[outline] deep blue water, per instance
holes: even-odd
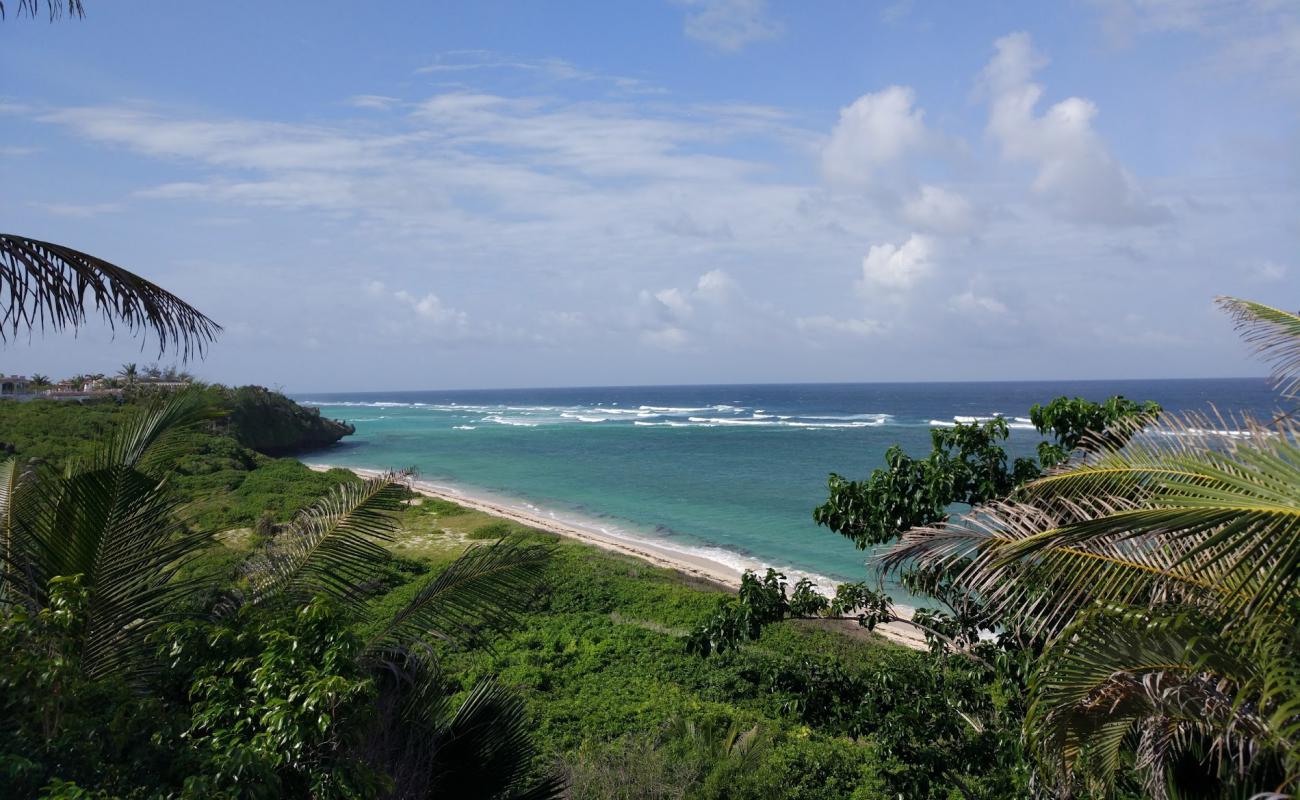
[[[1274,411],[1276,397],[1264,380],[1219,380],[691,386],[299,394],[295,399],[320,406],[323,414],[355,423],[356,434],[333,448],[310,455],[306,461],[365,467],[416,467],[424,480],[524,501],[562,517],[579,518],[617,532],[656,537],[742,566],[758,562],[845,579],[861,579],[865,555],[848,541],[812,523],[811,510],[824,499],[827,473],[834,471],[856,479],[880,465],[885,448],[897,443],[916,455],[928,452],[930,429],[962,417],[1006,416],[1013,424],[1012,451],[1029,453],[1040,439],[1025,418],[1031,406],[1063,394],[1100,400],[1112,394],[1159,401],[1168,411],[1205,411],[1212,402],[1221,412],[1248,411],[1261,415]]]

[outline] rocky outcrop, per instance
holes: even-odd
[[[284,395],[258,386],[245,386],[223,390],[224,399],[231,411],[222,424],[230,435],[243,446],[268,455],[280,456],[324,448],[355,432],[354,426],[344,422],[322,417],[318,408],[300,405]]]

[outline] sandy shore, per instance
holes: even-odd
[[[596,528],[569,521],[560,521],[517,504],[470,494],[452,487],[440,486],[426,481],[414,480],[410,488],[424,495],[445,500],[488,514],[572,539],[613,552],[626,555],[709,582],[732,591],[739,589],[742,570],[709,558],[658,544],[648,540],[617,536]],[[876,627],[876,632],[897,643],[917,649],[925,649],[924,640],[913,627],[902,623],[890,623]],[[342,467],[325,464],[307,464],[312,470],[323,471],[334,468],[348,469],[361,477],[369,478],[383,475],[383,470]],[[843,623],[842,627],[851,632],[862,632],[861,628],[854,623]],[[833,591],[833,586],[821,586],[824,591]]]

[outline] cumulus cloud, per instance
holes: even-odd
[[[692,341],[692,332],[739,323],[750,309],[742,308],[742,293],[732,277],[722,270],[716,269],[702,274],[692,287],[686,289],[674,287],[640,293],[640,320],[637,324],[642,329],[641,340],[653,346],[673,349],[683,347]]]
[[[766,0],[677,0],[693,9],[687,13],[684,30],[687,36],[717,49],[727,52],[737,52],[752,43],[777,37],[783,32],[783,25],[769,16]]]
[[[973,233],[978,224],[978,215],[972,203],[959,193],[942,187],[925,184],[918,191],[904,200],[902,210],[903,219],[913,226],[944,235],[957,235]]]
[[[822,152],[822,170],[828,181],[845,184],[868,184],[878,169],[899,159],[924,145],[928,136],[923,118],[925,112],[915,106],[915,93],[910,87],[892,86],[876,93],[863,95],[840,112],[839,120]]]
[[[989,101],[988,135],[1000,146],[1002,156],[1009,161],[1029,164],[1037,170],[1031,187],[1060,217],[1077,222],[1111,225],[1144,225],[1168,220],[1169,210],[1148,200],[1132,175],[1115,159],[1093,127],[1098,107],[1086,98],[1070,97],[1038,114],[1037,107],[1044,91],[1031,77],[1046,64],[1046,59],[1034,49],[1029,34],[1017,31],[995,41],[996,54],[981,73],[980,84]]]
[[[887,243],[872,246],[862,261],[862,277],[859,283],[859,290],[866,294],[871,294],[879,290],[895,292],[907,292],[933,271],[933,243],[928,237],[913,233],[902,245]]]

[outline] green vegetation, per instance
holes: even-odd
[[[710,661],[686,653],[682,637],[728,601],[728,593],[667,570],[532,531],[449,502],[404,494],[386,512],[397,526],[382,545],[395,555],[367,572],[370,595],[360,620],[343,597],[298,592],[290,605],[252,603],[213,618],[205,609],[228,608],[232,597],[257,597],[262,592],[247,570],[305,528],[292,520],[297,497],[319,502],[347,473],[316,473],[291,460],[264,457],[198,421],[171,433],[153,464],[168,471],[176,515],[187,524],[169,529],[183,541],[207,545],[177,573],[176,581],[198,580],[205,589],[158,605],[195,611],[175,620],[165,614],[132,636],[129,662],[148,669],[90,671],[78,653],[93,596],[94,571],[72,566],[80,577],[50,579],[38,605],[12,605],[0,635],[5,656],[0,765],[20,796],[90,791],[147,796],[158,786],[189,794],[254,795],[222,781],[237,772],[245,785],[270,784],[280,796],[384,796],[391,791],[367,746],[383,738],[372,717],[383,705],[384,686],[356,655],[383,619],[392,619],[468,550],[501,538],[551,550],[535,592],[505,592],[512,621],[489,635],[490,648],[436,646],[440,695],[458,704],[481,686],[503,693],[493,701],[534,730],[526,774],[540,780],[557,772],[573,785],[572,797],[886,798],[894,785],[926,785],[945,798],[955,777],[993,798],[1000,780],[974,760],[922,775],[908,765],[914,751],[940,748],[912,718],[927,713],[914,699],[937,680],[957,680],[934,672],[922,656],[866,634],[846,635],[821,623],[770,629],[757,641]],[[79,439],[92,423],[99,439],[115,437],[155,398],[124,405],[43,405],[68,417],[43,438],[21,439],[53,463],[94,463],[102,448],[84,448]],[[289,693],[332,708],[324,730],[283,700]],[[53,685],[66,700],[56,729],[45,730],[42,701]],[[344,568],[331,565],[310,584],[323,592]],[[442,706],[440,726],[456,717],[453,704]],[[354,478],[344,481],[354,492],[369,485]]]
[[[231,411],[225,422],[234,439],[244,446],[265,454],[281,455],[328,447],[356,430],[349,424],[321,417],[318,408],[302,406],[279,393],[255,386],[245,386],[237,388],[211,387],[220,397],[219,402]]]
[[[917,461],[893,447],[883,468],[857,483],[831,475],[829,500],[814,512],[816,520],[862,546],[891,545],[874,563],[878,578],[895,577],[914,594],[939,606],[900,616],[885,593],[866,584],[843,585],[831,600],[817,595],[804,580],[789,590],[780,574],[746,575],[739,595],[689,636],[690,647],[701,654],[724,653],[767,634],[773,623],[808,618],[856,619],[866,629],[890,620],[915,625],[926,635],[932,667],[955,671],[985,686],[994,703],[982,706],[952,683],[936,683],[921,698],[935,706],[913,720],[914,732],[957,714],[989,741],[983,763],[1007,770],[1019,792],[1053,796],[1290,797],[1300,786],[1300,538],[1295,510],[1300,491],[1300,456],[1291,412],[1266,423],[1247,418],[1229,423],[1196,415],[1158,419],[1158,407],[1115,398],[1100,404],[1060,397],[1030,413],[1037,430],[1054,435],[1038,447],[1039,460],[1017,459],[1009,465],[1001,421],[934,432],[930,457]],[[1300,316],[1258,304],[1224,298],[1221,302],[1275,367],[1274,377],[1289,401],[1300,382]],[[936,729],[943,753],[909,753],[909,770],[961,760],[968,749]]]
[[[59,471],[9,458],[0,464],[0,655],[0,763],[14,796],[50,795],[276,797],[464,796],[522,798],[557,796],[560,777],[536,765],[521,701],[489,677],[462,686],[449,681],[440,668],[439,649],[472,645],[516,620],[514,604],[528,598],[550,553],[546,545],[512,539],[469,549],[434,573],[393,561],[386,549],[409,490],[387,477],[342,484],[245,557],[236,580],[199,564],[210,557],[210,532],[188,527],[177,513],[183,500],[168,481],[191,432],[220,412],[205,391],[197,390],[156,396],[119,421],[90,458]],[[398,600],[374,603],[400,582],[404,591]]]
[[[208,402],[226,412],[207,423],[204,433],[225,434],[241,447],[266,455],[281,455],[326,447],[355,432],[353,426],[320,416],[318,408],[302,406],[280,393],[256,386],[230,387],[213,384],[193,387],[204,392]],[[71,459],[85,459],[91,456],[99,439],[117,424],[132,405],[161,391],[142,384],[127,392],[123,399],[107,398],[78,402],[37,399],[24,402],[0,402],[0,443],[28,458],[37,458],[59,464]]]
[[[1000,421],[938,431],[924,460],[892,449],[884,467],[861,482],[834,477],[817,520],[862,546],[887,545],[875,568],[935,603],[908,620],[926,635],[928,653],[884,642],[870,629],[901,616],[878,586],[850,583],[828,599],[775,573],[746,576],[739,594],[410,491],[385,479],[367,481],[263,455],[241,444],[236,419],[213,424],[225,390],[198,389],[99,404],[26,403],[0,406],[13,457],[0,466],[0,777],[12,797],[367,797],[778,798],[1243,797],[1262,792],[1295,793],[1300,733],[1300,554],[1294,521],[1300,458],[1290,421],[1233,423],[1249,436],[1219,435],[1220,422],[1162,415],[1150,404],[1060,398],[1031,412],[1045,440],[1036,459],[1010,459]],[[1291,391],[1300,377],[1300,316],[1234,300],[1228,304]]]

